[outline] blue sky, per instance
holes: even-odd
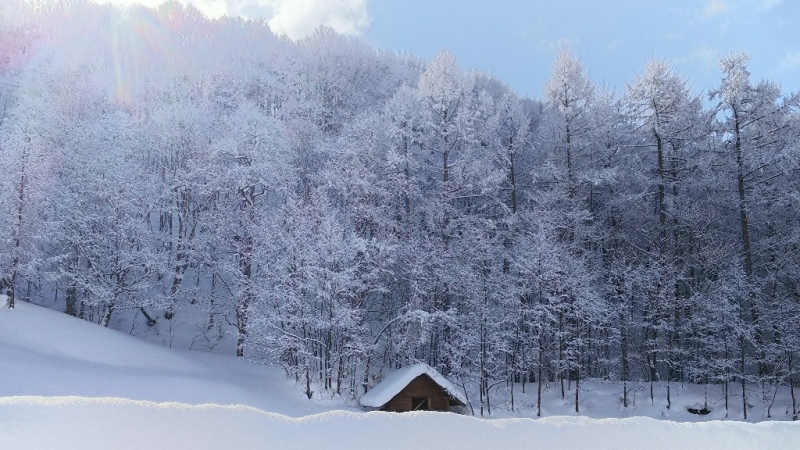
[[[763,78],[781,83],[786,91],[800,91],[800,0],[727,0],[701,1],[679,0],[660,2],[628,0],[596,0],[589,2],[574,0],[546,1],[507,0],[489,1],[439,0],[435,2],[422,0],[372,0],[368,6],[371,23],[363,32],[364,39],[378,47],[396,50],[407,50],[426,57],[433,56],[440,48],[449,48],[457,54],[464,67],[489,71],[504,80],[521,94],[539,97],[556,53],[564,44],[583,61],[595,82],[604,83],[619,90],[625,87],[653,56],[665,59],[690,81],[696,92],[714,87],[721,79],[718,63],[719,57],[734,52],[747,52],[751,57],[750,68],[754,82]]]
[[[179,0],[196,6],[210,16],[231,15],[268,18],[274,30],[296,39],[308,35],[319,25],[328,25],[343,33],[359,35],[375,47],[396,51],[408,51],[428,59],[446,47],[458,56],[464,68],[489,72],[505,81],[520,94],[539,98],[556,52],[564,45],[583,61],[594,81],[622,91],[652,56],[664,59],[690,81],[696,93],[716,87],[721,78],[718,62],[720,57],[731,53],[746,52],[751,56],[750,66],[753,82],[765,78],[780,83],[787,92],[800,91],[800,0],[683,0],[661,1],[633,0],[526,0]],[[152,5],[164,0],[94,0],[121,3],[139,2]]]

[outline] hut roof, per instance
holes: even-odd
[[[360,400],[361,405],[368,407],[380,407],[387,403],[410,383],[420,375],[427,375],[449,395],[453,398],[466,405],[467,401],[454,385],[437,371],[428,365],[423,363],[419,363],[396,370],[368,392],[363,395]]]

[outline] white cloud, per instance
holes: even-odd
[[[253,18],[252,16],[247,16],[232,12],[239,6],[243,6],[248,3],[257,8],[266,10],[266,6],[261,4],[266,2],[256,0],[176,0],[185,5],[190,4],[197,8],[201,13],[210,18],[215,19],[226,15],[231,16],[239,15],[244,17]],[[170,0],[90,0],[104,5],[108,3],[121,6],[128,6],[136,4],[143,5],[151,8],[155,8]],[[265,17],[263,15],[258,17]]]
[[[91,0],[96,3],[103,4],[112,4],[122,6],[129,6],[135,4],[140,4],[149,7],[155,7],[165,2],[167,0]]]
[[[700,46],[689,53],[681,57],[675,58],[673,62],[680,64],[685,64],[689,63],[693,65],[699,65],[704,70],[708,71],[713,70],[717,70],[719,67],[720,56],[719,52],[712,48],[707,46]]]
[[[783,2],[783,0],[756,0],[757,9],[764,11],[769,11],[776,7],[780,6]]]
[[[779,69],[784,70],[800,67],[800,51],[793,51],[791,52],[787,52],[786,56],[782,59],[779,65]]]
[[[730,9],[730,4],[723,0],[710,0],[706,2],[704,9],[707,16],[711,17],[720,15],[726,12]]]
[[[324,25],[332,28],[338,32],[344,34],[356,35],[369,24],[369,17],[367,11],[367,0],[269,0],[273,13],[272,17],[268,22],[273,31],[279,34],[285,34],[292,39],[299,39],[310,35],[320,26]]]
[[[272,30],[278,34],[284,34],[293,39],[299,39],[309,36],[320,26],[330,27],[342,34],[356,35],[370,23],[367,8],[368,0],[177,0],[182,3],[193,5],[208,17],[217,18],[225,15],[252,18],[266,18]],[[154,7],[168,0],[93,0],[102,3],[112,3],[120,5],[128,5],[136,3]]]
[[[558,39],[553,40],[541,39],[539,42],[539,47],[556,53],[560,52],[562,48],[573,49],[579,44],[579,39],[571,37],[563,37]]]
[[[226,15],[230,15],[228,11],[228,3],[224,0],[178,0],[184,3],[188,3],[192,4],[201,12],[205,15],[211,18],[218,18]]]

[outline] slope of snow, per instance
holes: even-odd
[[[309,401],[295,383],[289,380],[278,370],[261,366],[230,356],[162,347],[55,311],[18,301],[14,310],[0,308],[0,396],[29,396],[118,397],[159,402],[242,404],[290,416],[302,416],[326,411],[332,408],[357,408],[355,401],[349,406],[341,401]]]
[[[0,449],[102,449],[339,448],[355,449],[432,447],[447,448],[512,448],[536,446],[555,449],[698,448],[794,448],[800,440],[800,424],[789,422],[764,422],[755,424],[730,421],[683,423],[639,417],[622,419],[595,419],[584,417],[515,418],[487,420],[454,414],[422,412],[400,414],[376,412],[365,413],[355,407],[355,401],[320,399],[307,400],[299,386],[275,369],[258,366],[233,357],[165,348],[52,311],[22,302],[14,310],[0,309]],[[612,390],[598,388],[596,396],[614,395]],[[602,408],[604,413],[612,412],[614,406]],[[559,406],[551,398],[547,406]]]
[[[392,373],[372,389],[361,397],[360,402],[363,406],[376,408],[380,407],[388,402],[412,381],[419,376],[424,374],[428,376],[451,396],[457,399],[466,406],[467,400],[450,381],[445,378],[437,371],[426,364],[420,363],[401,368]]]

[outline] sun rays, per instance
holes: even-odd
[[[190,64],[182,45],[187,38],[180,33],[184,24],[182,14],[171,14],[168,9],[176,5],[166,5],[158,11],[140,6],[133,6],[118,10],[110,19],[108,30],[108,42],[107,49],[113,76],[114,92],[116,100],[125,104],[130,104],[145,90],[148,78],[155,76],[160,78],[177,75]]]

